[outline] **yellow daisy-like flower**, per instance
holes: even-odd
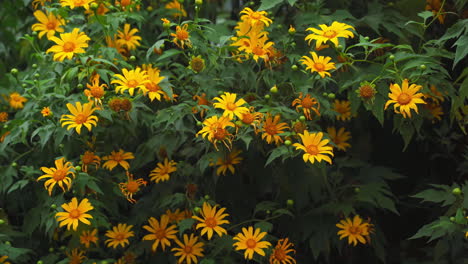
[[[133,159],[135,158],[132,152],[126,152],[122,149],[118,150],[120,151],[112,151],[110,155],[106,156],[105,156],[101,159],[107,161],[103,164],[103,168],[105,168],[111,171],[118,165],[122,166],[125,170],[129,170],[130,166],[130,164],[125,160]]]
[[[305,94],[307,95],[303,97],[302,91],[299,96],[299,97],[294,100],[293,99],[292,106],[298,105],[296,107],[296,111],[299,112],[301,107],[303,111],[305,116],[308,120],[312,120],[311,111],[311,110],[315,112],[317,116],[320,116],[320,111],[319,113],[320,108],[320,104],[316,98],[312,98],[309,94]]]
[[[61,207],[67,212],[59,212],[54,215],[59,223],[60,221],[59,227],[67,225],[67,230],[70,230],[71,226],[76,232],[79,222],[81,222],[87,225],[91,224],[88,218],[92,219],[93,217],[89,214],[85,213],[95,208],[89,202],[87,198],[84,198],[79,204],[76,197],[73,197],[70,203],[64,203]]]
[[[14,108],[15,109],[20,109],[24,108],[24,103],[28,101],[25,97],[21,96],[19,93],[15,92],[14,92],[10,94],[8,99],[10,107]]]
[[[75,102],[75,106],[69,103],[67,105],[68,110],[70,111],[71,115],[62,115],[60,122],[62,123],[61,127],[68,126],[67,129],[68,130],[75,128],[78,134],[80,135],[82,126],[85,126],[90,132],[92,129],[92,125],[97,126],[98,117],[91,114],[97,109],[92,107],[92,103],[86,103],[82,105],[80,102]]]
[[[68,6],[72,9],[76,8],[77,7],[83,7],[87,10],[89,9],[89,5],[95,1],[93,0],[60,0],[61,6],[64,7]]]
[[[387,101],[384,108],[385,110],[390,104],[394,103],[394,111],[398,114],[402,114],[404,118],[409,117],[411,118],[411,109],[414,109],[417,114],[418,110],[417,104],[427,104],[421,97],[425,96],[421,93],[417,93],[422,87],[421,85],[411,84],[409,87],[408,79],[404,79],[402,83],[402,88],[397,84],[391,84],[390,89],[391,93],[388,94],[390,100]]]
[[[240,17],[243,21],[249,22],[252,27],[259,23],[261,23],[268,27],[272,22],[272,20],[267,17],[267,12],[265,11],[254,11],[251,9],[247,7],[246,7],[239,13],[241,14],[245,14]]]
[[[262,139],[266,140],[269,145],[273,142],[278,145],[283,142],[283,139],[278,134],[284,133],[286,129],[289,129],[289,126],[285,123],[279,123],[280,121],[280,115],[276,115],[274,118],[269,114],[268,114],[265,121],[262,126],[262,132],[263,130]]]
[[[118,78],[111,81],[112,84],[119,84],[115,89],[116,93],[120,93],[122,94],[127,90],[132,97],[135,89],[138,88],[143,92],[147,92],[145,85],[150,82],[148,78],[147,72],[138,67],[134,70],[128,70],[124,68],[122,71],[123,75],[119,74],[115,74],[113,77]]]
[[[35,9],[35,10],[39,8],[37,7],[44,7],[46,2],[51,2],[51,0],[33,0],[32,3],[33,9]]]
[[[128,55],[128,51],[120,44],[122,43],[117,42],[115,34],[113,37],[107,36],[105,38],[106,43],[109,48],[112,48],[116,49],[118,53],[125,57]]]
[[[240,119],[242,123],[246,125],[250,125],[254,128],[254,132],[257,133],[258,133],[258,125],[262,122],[263,116],[263,114],[259,112],[255,112],[254,107],[250,107],[249,110],[249,112],[244,113]]]
[[[55,160],[55,164],[56,168],[50,167],[52,168],[42,167],[40,168],[45,174],[39,177],[37,181],[44,179],[51,178],[44,183],[44,187],[48,190],[50,197],[52,194],[52,192],[55,185],[58,184],[63,191],[64,192],[70,189],[72,182],[72,177],[75,178],[75,172],[71,170],[74,168],[71,162],[65,162],[65,158],[62,158]],[[67,176],[71,174],[71,177]]]
[[[101,160],[99,156],[95,155],[95,153],[91,151],[87,151],[82,155],[81,156],[81,161],[83,173],[88,171],[88,166],[91,165],[95,165],[96,170],[100,165]]]
[[[8,258],[8,256],[1,256],[0,259],[0,263],[5,264],[11,264],[11,262],[5,260],[9,259]]]
[[[149,176],[151,180],[157,183],[162,182],[169,180],[170,176],[170,174],[176,171],[177,167],[176,168],[177,163],[176,162],[172,160],[170,161],[166,158],[165,157],[164,163],[157,163],[157,167],[151,171],[151,172]]]
[[[43,107],[42,111],[41,109],[41,115],[42,113],[43,117],[47,117],[52,115],[53,114],[49,107]]]
[[[126,197],[128,201],[132,203],[136,203],[136,201],[133,197],[134,194],[139,191],[141,185],[146,185],[147,183],[146,181],[141,178],[135,180],[133,176],[133,174],[130,174],[127,170],[126,175],[127,173],[127,182],[121,183],[119,183],[119,187],[121,191]]]
[[[233,119],[235,115],[236,116],[240,118],[242,117],[242,114],[249,112],[249,108],[241,106],[247,103],[246,102],[245,100],[241,98],[236,103],[236,99],[237,95],[234,93],[225,92],[221,97],[216,97],[212,100],[218,101],[212,105],[216,108],[224,109],[223,116],[227,116],[231,119]]]
[[[149,225],[142,226],[144,229],[150,232],[150,234],[144,236],[142,240],[155,240],[152,246],[152,251],[155,252],[160,244],[162,249],[165,252],[165,247],[171,245],[170,240],[174,240],[177,239],[175,234],[179,231],[176,230],[176,225],[172,225],[168,226],[169,221],[169,217],[167,215],[163,215],[159,221],[152,216],[148,221]]]
[[[116,42],[122,46],[129,48],[127,49],[129,50],[133,50],[140,46],[140,41],[143,39],[139,36],[134,35],[139,32],[139,30],[135,28],[134,29],[130,29],[130,24],[125,24],[124,27],[123,31],[118,30],[117,38]]]
[[[77,248],[75,248],[70,251],[72,252],[67,252],[66,254],[70,261],[69,260],[69,264],[80,264],[88,257],[84,256],[85,252],[85,251],[80,250]]]
[[[63,61],[65,58],[72,59],[75,53],[85,53],[84,47],[85,48],[89,47],[87,42],[91,39],[83,32],[80,32],[80,28],[74,28],[71,33],[61,33],[60,38],[53,36],[49,39],[57,44],[47,50],[46,53],[50,53],[51,52],[55,53],[53,57],[54,61]]]
[[[37,31],[39,32],[38,37],[41,38],[46,34],[47,38],[49,39],[53,36],[54,36],[56,32],[64,32],[63,26],[65,25],[65,20],[61,18],[61,17],[57,15],[57,16],[52,13],[46,12],[45,14],[42,10],[38,10],[33,13],[36,18],[40,23],[36,23],[32,25],[32,29],[33,31]]]
[[[238,156],[243,151],[239,150],[234,150],[230,152],[229,152],[224,159],[220,157],[215,164],[219,166],[216,171],[217,176],[221,174],[225,175],[228,169],[233,175],[235,171],[234,165],[240,163],[243,159],[244,158]]]
[[[332,142],[335,143],[338,149],[343,151],[352,146],[347,142],[351,137],[350,133],[349,131],[345,131],[345,127],[342,127],[337,131],[335,127],[328,127],[327,129],[327,133],[328,133]]]
[[[98,238],[97,235],[97,229],[93,229],[93,230],[84,230],[80,236],[80,243],[84,245],[85,245],[86,248],[89,248],[91,243],[93,243],[97,245]]]
[[[7,122],[8,120],[8,113],[6,112],[0,112],[0,123]]]
[[[351,110],[350,101],[346,100],[335,100],[334,102],[333,109],[334,111],[338,113],[338,114],[336,117],[337,120],[345,121],[349,121],[351,118]]]
[[[175,18],[182,17],[186,17],[187,15],[187,13],[184,8],[178,0],[173,0],[173,1],[166,4],[165,7],[167,9],[173,10],[174,11],[173,16]]]
[[[100,78],[100,74],[95,74],[92,78],[91,82],[93,83],[91,84],[86,84],[88,89],[84,89],[84,93],[88,98],[91,102],[93,98],[94,100],[94,104],[100,108],[102,109],[103,107],[101,98],[102,99],[103,98],[105,94],[105,90],[103,89],[108,86],[105,83],[101,84],[99,82]]]
[[[152,65],[148,65],[144,64],[142,65],[143,69],[147,72],[148,80],[148,82],[144,84],[146,89],[143,94],[148,95],[148,96],[152,102],[155,98],[159,101],[161,101],[162,96],[166,95],[165,94],[165,93],[159,85],[165,78],[164,76],[160,76],[160,71],[157,67],[153,68]]]
[[[169,218],[169,222],[172,223],[178,223],[183,220],[192,217],[192,213],[188,210],[181,211],[180,209],[176,209],[174,212],[168,209],[165,213]]]
[[[267,234],[266,232],[262,232],[259,228],[254,229],[251,225],[247,229],[243,227],[242,229],[242,233],[238,233],[233,239],[238,241],[233,244],[236,251],[245,250],[244,255],[244,259],[252,259],[255,252],[256,253],[265,257],[265,253],[263,249],[270,247],[271,243],[267,241],[261,241]]]
[[[328,62],[331,60],[331,57],[317,56],[316,52],[310,52],[310,53],[312,57],[302,56],[300,60],[299,60],[302,64],[307,66],[306,69],[311,71],[311,73],[316,72],[322,77],[320,78],[325,78],[325,76],[331,76],[331,75],[328,71],[332,69],[336,69],[335,65],[336,64],[332,62]]]
[[[307,28],[306,31],[312,31],[313,33],[308,35],[305,39],[309,45],[312,40],[316,40],[316,49],[318,49],[322,44],[328,42],[326,41],[330,41],[336,46],[338,46],[338,37],[349,38],[349,37],[353,38],[354,36],[353,32],[348,29],[356,30],[352,26],[335,21],[329,26],[322,24],[319,25],[320,29],[312,28]]]
[[[438,121],[441,121],[442,117],[443,113],[444,114],[442,106],[436,103],[430,102],[429,102],[423,106],[428,110],[428,111],[430,115],[429,119],[434,123]]]
[[[106,236],[110,238],[105,241],[107,245],[107,247],[112,247],[115,249],[119,246],[124,247],[128,244],[130,243],[129,238],[134,236],[134,232],[130,229],[134,226],[132,225],[128,225],[125,223],[119,223],[118,225],[113,227],[112,230],[108,230],[105,235]]]
[[[194,263],[198,263],[197,257],[204,257],[203,250],[204,242],[198,242],[198,238],[192,234],[190,234],[190,238],[185,234],[183,235],[184,243],[183,243],[177,239],[175,241],[179,246],[179,248],[177,247],[172,248],[171,251],[175,251],[174,256],[179,257],[178,263],[183,263],[184,261],[188,264]]]
[[[187,47],[191,47],[191,42],[189,38],[188,25],[189,24],[184,24],[182,27],[178,26],[176,28],[176,33],[171,33],[170,35],[175,38],[173,38],[173,42],[179,47],[183,49],[184,49],[185,44]]]
[[[225,217],[230,216],[227,214],[223,214],[226,208],[220,208],[217,212],[216,206],[212,207],[211,205],[204,201],[201,212],[200,210],[202,218],[196,216],[192,216],[192,218],[200,222],[197,224],[196,229],[201,229],[201,236],[207,233],[208,240],[212,240],[211,239],[215,231],[220,237],[224,234],[227,234],[227,230],[220,226],[224,224],[229,224],[229,220],[224,220]]]
[[[340,235],[340,240],[344,238],[348,237],[348,244],[352,244],[352,242],[354,247],[359,243],[365,244],[370,241],[370,234],[373,229],[373,225],[368,222],[363,220],[359,215],[355,215],[353,219],[347,218],[339,222],[336,226],[341,229],[337,234]]]
[[[232,136],[227,129],[227,127],[234,127],[234,123],[232,123],[230,118],[226,116],[222,116],[220,117],[216,116],[212,116],[212,117],[205,119],[203,122],[204,127],[195,135],[201,134],[203,138],[207,138],[212,143],[218,151],[217,144],[219,141],[223,142],[226,147],[230,150],[232,143]]]
[[[313,133],[309,133],[306,129],[303,134],[299,134],[300,138],[301,138],[302,144],[298,143],[293,144],[296,148],[304,151],[303,158],[304,162],[310,161],[313,165],[316,159],[319,163],[323,160],[332,165],[332,159],[326,155],[334,156],[332,147],[328,145],[329,141],[328,139],[322,140],[323,136],[323,132]]]
[[[271,255],[269,260],[270,264],[296,264],[296,260],[291,256],[287,254],[291,253],[295,253],[296,252],[292,247],[295,245],[290,242],[288,238],[284,238],[286,239],[280,239],[274,249]]]

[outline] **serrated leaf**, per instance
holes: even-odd
[[[261,228],[259,229],[263,232],[271,232],[273,228],[273,224],[270,223],[265,221],[260,221],[262,222],[258,222],[253,226],[256,228]]]
[[[195,222],[195,219],[189,218],[188,218],[181,220],[178,224],[179,229],[179,233],[181,236],[184,232],[186,230],[191,228]]]
[[[452,68],[456,68],[455,67],[459,61],[465,58],[468,53],[468,36],[464,35],[466,36],[462,36],[454,43],[453,47],[456,46],[457,46],[455,54],[455,57],[454,61],[453,66]]]
[[[286,154],[288,151],[287,147],[283,146],[282,146],[275,148],[270,154],[265,164],[265,167],[269,165],[271,162],[284,154]]]
[[[261,3],[260,8],[259,6],[258,11],[261,11],[270,9],[283,2],[283,0],[262,0]]]

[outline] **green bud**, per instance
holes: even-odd
[[[287,140],[283,143],[287,146],[289,146],[293,143],[289,140]]]
[[[299,120],[303,122],[306,121],[306,117],[302,115],[302,116],[299,117]]]
[[[15,162],[14,162],[12,163],[11,164],[12,167],[16,167],[19,165]]]
[[[62,143],[57,146],[62,149],[63,147],[64,149],[64,144]]]
[[[153,7],[152,6],[149,6],[145,9],[148,9],[146,10],[150,12],[153,11]]]
[[[266,99],[270,99],[272,97],[268,94],[267,94],[263,97]]]
[[[271,212],[272,211],[268,210],[267,209],[266,214],[270,215],[268,214],[271,214]]]
[[[37,31],[33,31],[32,34],[34,36],[36,36],[38,34]]]
[[[8,124],[6,124],[2,127],[6,129],[9,127]]]
[[[41,74],[38,73],[34,74],[35,79],[36,78],[39,78],[41,76],[39,75]]]
[[[224,91],[219,90],[218,93],[218,95],[223,95],[224,93]]]
[[[335,97],[336,97],[334,93],[329,93],[328,96],[329,99],[335,99]]]
[[[41,260],[37,261],[37,264],[43,264],[43,262],[44,261]]]
[[[28,87],[27,86],[27,84],[23,83],[22,86],[24,88]]]
[[[195,4],[198,5],[202,5],[203,4],[203,0],[195,0]]]
[[[342,50],[343,48],[343,46],[342,45],[338,45],[335,47],[339,50]]]
[[[298,66],[296,65],[292,65],[291,68],[293,71],[297,71],[298,70]]]
[[[210,198],[210,196],[209,195],[205,195],[204,198],[205,200],[209,200]]]
[[[52,247],[50,247],[49,250],[50,253],[52,253],[56,250]]]
[[[287,206],[293,206],[294,204],[294,200],[290,199],[289,198],[286,202]]]
[[[426,68],[426,65],[422,64],[421,66],[420,64],[420,69],[422,70],[426,70],[427,66]]]
[[[136,61],[136,57],[132,55],[133,56],[130,56],[129,60],[132,61]]]
[[[105,260],[101,261],[101,264],[107,264],[109,263]]]
[[[367,36],[363,38],[367,41],[369,41],[370,38]]]
[[[394,55],[390,55],[389,58],[390,60],[394,60],[395,58],[395,56]]]
[[[5,222],[5,220],[1,219],[0,220],[0,225],[3,225]]]
[[[99,7],[100,6],[96,3],[94,2],[90,4],[90,8],[93,10],[97,10]]]
[[[53,204],[49,207],[52,209],[56,209],[57,207],[57,205],[55,204]]]
[[[75,166],[75,171],[79,172],[80,171],[82,170],[82,167],[80,166]]]
[[[9,241],[5,241],[4,244],[8,246],[11,246],[11,242]]]
[[[184,0],[178,0],[179,3],[184,3]]]
[[[12,69],[11,69],[10,73],[13,75],[17,75],[18,73],[18,69],[14,68]]]
[[[203,123],[201,121],[197,121],[196,125],[198,126],[202,126]]]
[[[201,210],[201,208],[199,207],[195,207],[194,210],[195,213],[199,213]]]
[[[274,86],[270,89],[271,94],[272,93],[277,93],[278,91],[278,89],[276,85]]]
[[[327,98],[328,94],[327,92],[323,92],[322,94],[325,98],[326,96]]]
[[[357,193],[361,192],[360,191],[360,189],[361,188],[358,187],[354,188],[354,192]]]
[[[35,69],[39,66],[36,64],[32,64],[32,68]]]
[[[292,42],[291,45],[292,48],[295,48],[296,46],[296,42]]]
[[[452,194],[457,195],[461,195],[462,193],[461,189],[457,187],[458,188],[454,188],[452,191]]]
[[[278,24],[277,27],[278,29],[282,29],[283,27],[283,25],[282,24]]]
[[[164,49],[165,48],[165,44],[164,43],[160,45],[160,49]]]
[[[235,122],[236,126],[240,127],[243,126],[243,122],[239,120],[238,120],[236,121]]]
[[[247,4],[250,6],[256,5],[255,4],[255,2],[253,1],[251,1]]]
[[[455,216],[454,218],[453,216],[449,218],[451,222],[455,222]]]
[[[68,248],[65,246],[61,246],[60,249],[62,251],[64,251]]]
[[[83,88],[83,84],[78,84],[77,87],[78,89],[82,89]]]

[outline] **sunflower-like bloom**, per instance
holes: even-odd
[[[292,106],[298,105],[296,107],[296,111],[299,112],[301,107],[305,116],[308,120],[312,120],[311,111],[311,110],[315,112],[317,116],[320,116],[320,111],[319,113],[320,108],[320,104],[316,98],[312,98],[309,93],[303,97],[302,91],[299,96],[299,97],[294,100],[293,99]]]
[[[81,222],[87,225],[91,224],[88,218],[93,219],[92,215],[86,213],[94,208],[88,200],[89,199],[85,198],[79,203],[76,197],[73,197],[70,203],[64,203],[61,207],[67,212],[58,212],[54,215],[59,223],[60,221],[59,227],[67,225],[67,230],[70,230],[71,226],[76,232],[79,222]]]
[[[258,126],[261,122],[263,118],[263,114],[259,112],[255,112],[254,107],[250,107],[249,110],[249,112],[243,113],[240,119],[243,124],[252,126],[254,129],[255,133],[258,133]]]
[[[118,225],[113,227],[112,230],[108,230],[105,235],[106,236],[110,238],[105,241],[107,245],[107,247],[113,247],[114,249],[118,247],[119,246],[124,247],[128,244],[130,243],[129,238],[134,236],[134,231],[130,231],[133,226],[134,225],[128,225],[125,223],[119,223]]]
[[[0,123],[7,122],[8,120],[8,113],[6,112],[0,112]]]
[[[201,236],[207,234],[208,241],[209,239],[210,241],[215,231],[220,237],[224,234],[227,234],[227,230],[220,226],[224,224],[229,224],[229,221],[224,219],[226,217],[230,215],[224,214],[225,208],[221,208],[218,210],[216,210],[216,206],[212,207],[211,205],[204,201],[201,212],[201,217],[196,216],[192,216],[192,218],[200,222],[197,224],[196,229],[201,229]]]
[[[39,32],[38,37],[41,38],[46,34],[47,38],[49,39],[53,36],[54,36],[56,32],[64,32],[63,26],[65,25],[65,20],[59,16],[57,14],[57,16],[52,13],[46,12],[45,14],[42,10],[38,10],[34,12],[34,15],[39,22],[32,25],[32,29],[33,31],[37,31]]]
[[[11,264],[11,262],[5,260],[9,259],[8,258],[8,256],[1,256],[0,259],[0,263],[5,264]]]
[[[91,151],[87,151],[82,155],[81,156],[81,161],[83,173],[88,171],[88,166],[91,165],[95,165],[96,170],[100,165],[101,160],[99,156],[95,155],[95,153]]]
[[[89,248],[91,243],[94,243],[96,246],[97,244],[98,239],[97,234],[98,229],[95,229],[91,230],[86,230],[81,233],[80,238],[80,243],[84,245],[85,245],[86,248]]]
[[[89,47],[87,42],[91,39],[83,32],[80,32],[79,28],[74,28],[71,33],[61,33],[60,38],[53,36],[49,39],[57,44],[47,50],[46,53],[52,52],[55,53],[53,57],[54,61],[63,61],[65,58],[72,59],[75,53],[85,53],[84,47],[85,48]]]
[[[149,218],[148,225],[143,226],[144,229],[151,233],[144,236],[142,240],[154,240],[152,247],[152,251],[155,252],[160,244],[162,249],[165,252],[165,247],[171,245],[171,240],[177,239],[175,234],[179,231],[176,230],[176,225],[172,225],[168,226],[169,221],[169,217],[167,215],[163,215],[159,221],[153,217]]]
[[[295,253],[295,251],[292,247],[295,245],[291,243],[288,238],[284,238],[286,239],[280,239],[274,249],[271,255],[269,260],[270,264],[296,264],[296,260],[291,256],[287,254],[291,253]]]
[[[284,133],[286,129],[289,129],[289,126],[285,123],[279,123],[280,121],[280,116],[279,114],[274,117],[274,118],[269,114],[268,114],[265,121],[262,126],[262,139],[266,140],[269,145],[273,142],[278,145],[283,142],[283,140],[279,134]]]
[[[189,24],[184,24],[182,27],[178,26],[176,26],[176,33],[172,33],[170,34],[173,38],[174,36],[173,42],[179,47],[183,49],[184,49],[185,44],[187,47],[191,47],[191,42],[189,38],[188,25]]]
[[[218,175],[222,174],[225,175],[228,169],[233,175],[235,171],[234,165],[240,163],[243,159],[244,158],[238,156],[243,151],[239,150],[234,150],[230,152],[223,158],[219,157],[216,163],[219,167],[217,168],[216,173]]]
[[[247,7],[246,7],[239,13],[241,14],[245,14],[240,17],[244,22],[250,23],[252,27],[259,23],[261,23],[268,27],[272,22],[272,20],[266,16],[268,12],[264,11],[254,11],[251,9]]]
[[[65,158],[62,158],[55,160],[55,164],[56,168],[50,167],[52,168],[42,167],[40,168],[45,174],[39,177],[37,181],[44,179],[51,178],[44,183],[44,187],[48,190],[50,197],[52,194],[53,188],[57,183],[64,192],[70,189],[72,182],[72,177],[75,178],[75,174],[73,170],[74,168],[71,162],[65,162]]]
[[[84,90],[84,94],[88,97],[88,100],[92,101],[93,98],[94,100],[94,104],[99,107],[103,108],[102,102],[102,98],[103,98],[105,94],[105,90],[103,89],[108,86],[105,83],[101,84],[99,82],[100,78],[100,74],[95,74],[91,80],[92,84],[87,83],[87,89]]]
[[[441,2],[441,0],[426,0],[426,3],[425,10],[430,11],[432,11],[434,17],[435,16],[437,15],[437,19],[439,20],[440,24],[444,24],[446,14]]]
[[[181,211],[180,209],[176,209],[174,212],[168,209],[165,213],[169,218],[169,223],[178,223],[183,220],[192,217],[192,213],[188,210]]]
[[[238,94],[225,92],[221,97],[216,97],[212,100],[218,101],[212,105],[216,108],[224,109],[223,116],[227,116],[231,119],[233,119],[235,115],[236,116],[240,118],[241,118],[243,113],[249,112],[249,108],[241,106],[247,103],[246,102],[245,100],[241,98],[236,103],[236,99],[237,95]]]
[[[148,78],[147,72],[138,67],[135,68],[137,69],[128,71],[125,67],[122,71],[123,75],[119,74],[115,74],[114,77],[119,78],[111,81],[112,84],[119,84],[115,89],[116,93],[120,93],[123,94],[127,89],[132,97],[135,89],[138,88],[143,92],[147,92],[145,85],[150,82]]]
[[[148,95],[148,96],[152,102],[155,98],[156,99],[160,102],[163,95],[164,97],[165,93],[159,85],[165,78],[164,76],[160,76],[160,71],[157,67],[153,69],[152,65],[148,65],[144,64],[142,65],[143,69],[147,72],[148,80],[148,82],[144,84],[146,89],[143,94]]]
[[[267,241],[261,241],[267,234],[266,232],[262,232],[259,228],[254,229],[252,226],[249,226],[248,229],[242,227],[242,233],[238,233],[233,239],[238,241],[233,244],[236,251],[245,250],[244,255],[244,259],[252,259],[255,252],[261,256],[265,256],[265,253],[263,249],[270,247],[271,243]]]
[[[177,263],[181,263],[185,261],[188,264],[194,263],[198,263],[197,257],[204,257],[203,250],[204,242],[198,242],[198,238],[192,234],[190,234],[190,239],[187,234],[183,234],[184,243],[183,243],[177,239],[175,241],[180,247],[175,247],[170,250],[175,251],[174,256],[179,257],[179,259]]]
[[[202,55],[197,55],[199,56],[192,56],[190,61],[189,63],[189,67],[187,67],[197,73],[199,73],[205,69],[205,60],[200,56]]]
[[[220,117],[216,116],[212,116],[212,117],[205,119],[203,122],[204,127],[195,135],[201,134],[203,138],[207,138],[212,143],[218,151],[217,144],[220,140],[229,150],[231,148],[233,135],[227,130],[227,127],[234,127],[234,123],[232,123],[230,118],[226,116],[222,116]]]
[[[49,107],[44,107],[41,111],[41,113],[43,116],[44,117],[52,116],[53,113]]]
[[[353,244],[355,247],[359,242],[363,244],[370,242],[370,234],[373,230],[373,225],[368,222],[363,220],[359,215],[355,215],[353,219],[347,218],[340,221],[336,226],[341,229],[337,234],[340,235],[340,240],[344,238],[348,237],[348,244]]]
[[[25,97],[21,96],[19,93],[15,92],[14,92],[10,94],[8,99],[10,107],[14,108],[15,109],[20,109],[24,108],[24,103],[28,101]]]
[[[139,30],[135,28],[134,29],[130,29],[130,24],[125,24],[124,27],[123,31],[118,30],[117,39],[117,43],[124,47],[128,47],[128,50],[133,50],[140,46],[140,42],[142,39],[140,36],[134,35],[139,32]]]
[[[166,158],[165,157],[164,163],[157,163],[157,167],[151,171],[150,175],[149,176],[151,180],[156,182],[157,184],[161,181],[163,182],[169,180],[170,176],[170,174],[176,171],[177,167],[176,168],[177,163],[176,162],[172,160],[170,161]]]
[[[345,131],[345,127],[342,127],[337,131],[335,127],[328,127],[327,129],[327,133],[328,133],[332,142],[336,145],[339,150],[346,151],[347,147],[348,148],[352,146],[347,142],[351,137],[350,133],[349,131]]]
[[[85,251],[83,251],[77,248],[75,248],[70,251],[72,252],[66,252],[66,254],[69,260],[68,264],[81,264],[87,257],[83,254],[85,254]]]
[[[68,102],[67,107],[71,114],[72,115],[62,115],[60,122],[62,123],[61,127],[68,126],[67,129],[68,130],[75,128],[78,134],[80,135],[82,126],[85,126],[90,132],[92,129],[92,125],[97,126],[98,117],[91,114],[97,109],[93,107],[92,103],[86,103],[82,105],[80,102],[76,102],[74,106]]]
[[[337,120],[345,121],[349,121],[351,118],[351,110],[350,101],[346,100],[335,100],[334,102],[333,109],[334,111],[338,113],[338,114],[336,117]]]
[[[328,145],[329,141],[328,139],[322,140],[323,136],[323,132],[313,133],[309,133],[306,129],[303,134],[299,134],[303,144],[297,143],[293,144],[296,148],[304,151],[303,158],[304,162],[310,161],[313,165],[316,159],[319,163],[323,160],[332,165],[332,159],[326,155],[334,156],[332,147]]]
[[[119,183],[119,187],[122,193],[126,196],[127,200],[131,203],[136,203],[136,201],[133,197],[134,194],[139,191],[141,185],[146,185],[147,183],[146,181],[141,178],[135,180],[133,176],[133,174],[130,174],[127,170],[126,175],[127,173],[127,182],[121,183]]]
[[[178,0],[173,0],[173,1],[166,4],[165,7],[167,9],[174,11],[173,16],[175,18],[181,17],[185,17],[187,16],[187,12],[186,11],[182,5]]]
[[[408,88],[408,79],[404,79],[402,83],[402,88],[397,84],[390,84],[390,89],[391,93],[388,94],[390,99],[386,102],[384,109],[386,109],[390,104],[394,103],[394,111],[398,114],[402,114],[404,118],[409,117],[411,118],[411,109],[414,109],[417,114],[418,110],[417,104],[427,104],[421,97],[425,96],[421,93],[417,93],[422,87],[421,85],[411,84]]]
[[[121,42],[117,42],[115,34],[113,37],[109,36],[106,36],[105,39],[106,43],[109,48],[113,48],[117,50],[118,53],[125,57],[128,55],[128,51],[121,45]]]
[[[313,33],[308,35],[305,39],[309,45],[312,40],[316,40],[316,49],[320,47],[324,43],[328,41],[332,42],[336,46],[338,46],[338,37],[349,38],[349,37],[353,38],[354,36],[353,32],[348,29],[356,30],[351,26],[341,22],[334,21],[330,27],[324,24],[319,25],[320,29],[312,28],[307,28],[306,31],[312,31]]]
[[[76,7],[83,7],[87,10],[89,9],[89,5],[96,0],[60,0],[61,6],[64,7],[68,6],[71,8],[69,9],[74,9]]]
[[[106,156],[105,155],[102,159],[106,161],[103,165],[103,168],[105,168],[111,171],[118,165],[122,166],[125,170],[129,170],[130,166],[130,164],[125,160],[133,159],[135,158],[132,152],[126,152],[122,149],[118,150],[120,151],[112,151],[110,155]]]
[[[317,56],[316,52],[310,52],[310,53],[312,57],[302,56],[300,60],[299,60],[302,64],[307,66],[306,69],[311,71],[311,73],[316,72],[322,77],[320,78],[325,78],[325,76],[331,76],[331,75],[328,71],[332,69],[336,69],[335,65],[336,64],[332,62],[328,62],[331,60],[331,57]]]

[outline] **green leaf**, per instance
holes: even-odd
[[[418,193],[415,195],[411,196],[411,197],[423,199],[423,201],[433,202],[436,203],[442,203],[442,206],[445,206],[453,204],[456,200],[455,196],[452,194],[449,186],[443,186],[443,188],[444,189],[428,189]],[[435,186],[442,186],[442,185],[432,185]]]
[[[272,210],[278,207],[279,205],[278,203],[270,201],[263,201],[259,203],[255,206],[254,215],[258,212],[270,210]]]
[[[181,236],[184,232],[186,230],[191,228],[195,222],[195,219],[189,218],[188,218],[181,220],[178,224],[179,229],[179,233]]]
[[[288,149],[285,145],[276,148],[272,151],[271,152],[265,164],[265,167],[272,162],[272,161],[285,154],[288,153]]]
[[[276,216],[277,215],[288,215],[292,217],[294,217],[294,215],[288,210],[283,208],[279,208],[281,209],[278,209],[274,211],[273,211],[272,215]]]
[[[262,222],[258,222],[253,226],[256,228],[261,228],[259,229],[263,232],[271,232],[273,228],[273,224],[270,223],[265,221],[260,221]]]
[[[298,1],[296,0],[287,0],[290,5],[293,6],[294,6],[294,4]]]
[[[149,57],[154,53],[154,49],[158,49],[164,44],[165,40],[163,39],[164,40],[160,40],[154,43],[148,50],[146,54],[146,59],[149,60]]]
[[[262,0],[261,3],[260,8],[259,6],[258,11],[266,10],[270,9],[283,2],[283,0]]]
[[[182,51],[174,49],[169,49],[171,50],[164,51],[162,55],[157,58],[156,61],[160,61],[176,55],[183,53]]]
[[[454,60],[453,67],[451,68],[455,68],[455,67],[459,61],[465,58],[468,53],[468,36],[464,35],[465,36],[462,36],[456,41],[452,47],[453,47],[457,46],[455,54],[455,58]]]
[[[430,11],[423,11],[419,13],[418,12],[418,16],[422,18],[423,18],[424,21],[428,20],[426,19],[433,16],[433,13]]]

